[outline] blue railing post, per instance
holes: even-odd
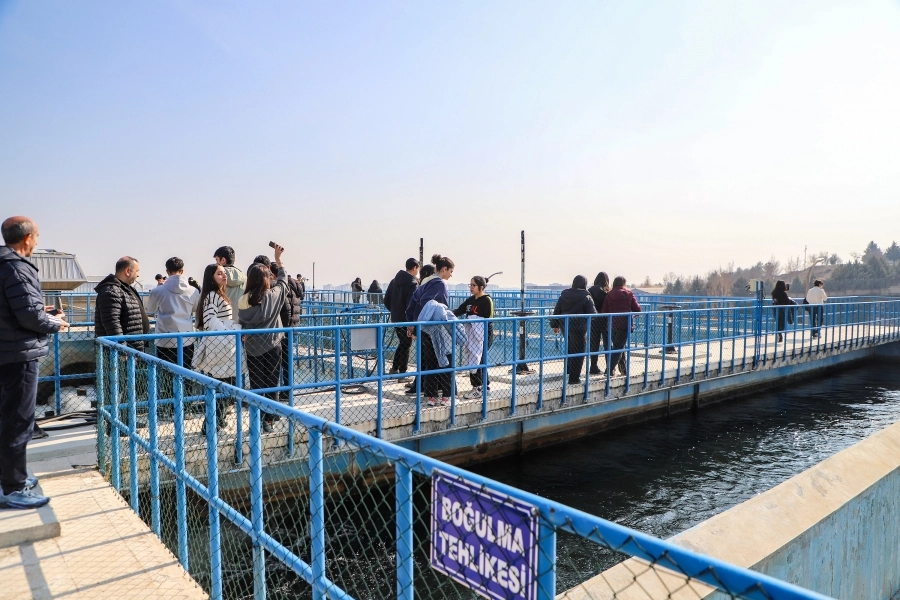
[[[216,392],[212,387],[208,387],[205,394],[206,408],[205,415],[207,451],[207,486],[210,502],[215,502],[219,497],[218,480],[218,453]],[[214,600],[222,600],[222,569],[220,515],[218,509],[211,505],[208,509],[210,564],[210,597]]]
[[[545,334],[547,322],[543,319],[539,320],[540,327],[539,350],[538,379],[538,394],[537,398],[536,411],[540,411],[543,407],[544,373],[544,352]]]
[[[55,407],[56,415],[60,415],[62,413],[61,400],[61,383],[60,378],[61,374],[60,369],[60,339],[59,341],[60,332],[53,333],[54,371],[54,381]]]
[[[537,600],[554,600],[556,596],[556,532],[553,526],[541,514],[539,521],[538,557],[537,590]]]
[[[289,387],[288,392],[288,406],[294,407],[294,389],[295,385],[294,372],[295,367],[294,360],[294,329],[289,329],[286,334],[287,338],[287,372],[285,373],[286,383]],[[288,419],[288,426],[287,455],[292,457],[294,453],[294,447],[295,427],[293,419]]]
[[[340,369],[341,347],[341,338],[339,326],[337,324],[334,330],[335,360],[334,364],[335,380],[335,415],[334,420],[336,424],[341,424],[341,378]],[[348,350],[348,356],[351,354]]]
[[[242,400],[239,396],[235,401],[236,428],[234,456],[235,454],[235,464],[239,466],[243,465],[243,441],[242,418],[243,414],[242,405]],[[241,334],[235,334],[236,340],[236,351],[235,355],[236,363],[236,381],[235,386],[239,389],[243,389],[243,372],[242,368],[243,360],[243,339]]]
[[[322,438],[321,430],[313,427],[308,430],[309,438],[310,508],[311,566],[313,578],[312,586],[313,600],[324,600],[326,596],[325,584],[326,572],[324,477]]]
[[[149,362],[148,367],[148,435],[151,452],[149,452],[151,511],[151,528],[157,536],[161,536],[160,499],[159,476],[159,462],[154,451],[159,449],[158,439],[157,398],[157,366],[156,362]]]
[[[111,409],[110,422],[111,470],[111,481],[112,485],[116,491],[121,491],[120,431],[119,416],[119,352],[116,350],[111,350],[110,371],[110,389]]]
[[[378,378],[376,422],[376,437],[382,439],[383,405],[383,389],[384,367],[384,348],[383,340],[386,328],[382,327],[377,327],[377,345],[376,349],[377,371]]]
[[[101,344],[95,343],[96,347],[95,374],[95,385],[97,404],[97,443],[98,469],[102,474],[107,475],[109,471],[106,462],[106,450],[105,446],[106,428],[110,423],[104,414],[109,404],[106,395],[106,385],[105,378],[104,357],[110,351]]]
[[[413,433],[419,433],[421,429],[421,408],[423,375],[422,362],[421,363],[422,355],[422,336],[421,325],[417,323],[415,326],[416,340],[415,338],[416,348],[416,367],[418,371],[416,378],[416,392],[415,419]]]
[[[396,477],[396,503],[395,507],[396,519],[396,558],[397,580],[397,600],[414,600],[414,565],[413,554],[414,546],[413,523],[413,476],[412,471],[406,463],[398,461],[395,463]]]
[[[173,381],[175,453],[176,473],[176,503],[177,521],[178,555],[180,563],[185,570],[189,571],[187,509],[186,504],[186,487],[185,478],[186,474],[184,435],[184,412],[183,393],[184,383],[182,375],[176,374]]]
[[[136,430],[137,415],[136,410],[135,359],[134,355],[128,354],[126,363],[127,373],[126,390],[127,388],[128,416],[129,472],[130,503],[133,511],[140,516],[138,485],[138,476]]]
[[[757,280],[755,283],[755,289],[756,301],[754,309],[754,318],[753,322],[754,336],[754,354],[752,366],[753,370],[760,365],[760,355],[762,342],[763,316],[763,282]]]
[[[263,529],[263,492],[262,469],[261,432],[261,420],[260,409],[255,403],[249,403],[248,408],[250,428],[249,434],[250,460],[250,488],[252,539],[252,561],[254,600],[265,600],[266,596],[265,565],[265,553],[261,540]]]

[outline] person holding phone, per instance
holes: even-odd
[[[239,320],[243,329],[274,329],[282,327],[280,313],[287,296],[287,277],[281,261],[284,248],[276,245],[274,254],[277,271],[277,278],[274,286],[270,282],[270,267],[260,263],[254,263],[247,272],[247,287],[239,302]],[[246,352],[250,384],[251,389],[264,389],[278,387],[282,361],[281,332],[250,334],[244,336],[244,348]],[[263,431],[272,432],[275,415],[263,413]],[[277,393],[270,392],[263,395],[277,401]]]

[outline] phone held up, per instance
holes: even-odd
[[[272,248],[281,247],[275,243],[276,242],[270,241],[269,244],[270,247]],[[282,248],[283,250],[283,247]]]

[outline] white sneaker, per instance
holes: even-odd
[[[449,398],[443,397],[440,400],[441,407],[442,406],[449,406],[451,402]]]
[[[429,397],[427,400],[426,405],[429,407],[434,407],[438,405],[438,399],[433,397]]]
[[[482,389],[480,386],[476,386],[469,391],[464,394],[464,399],[476,399],[482,397]]]

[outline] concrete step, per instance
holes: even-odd
[[[19,510],[13,509],[0,509],[0,548],[4,548],[32,542],[54,538],[60,535],[60,524],[51,501],[49,505],[36,509]],[[40,484],[35,490],[41,493]]]

